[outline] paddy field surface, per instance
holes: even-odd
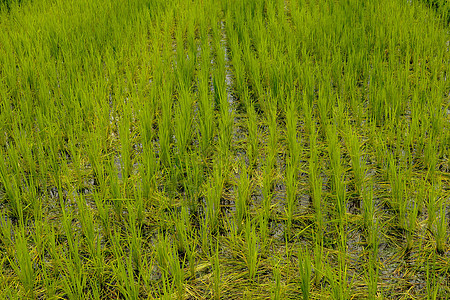
[[[270,0],[128,0],[2,0],[0,4],[0,299],[448,299],[450,295],[450,36],[448,1]]]

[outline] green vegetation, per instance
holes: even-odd
[[[427,5],[427,1],[289,0],[200,0],[78,0],[6,1],[0,2],[0,299],[447,299],[450,291],[450,35],[444,1],[436,1],[438,10]]]

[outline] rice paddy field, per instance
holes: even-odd
[[[450,224],[450,5],[448,1],[388,0],[366,1],[350,0],[115,0],[2,0],[0,4],[0,299],[450,299]]]

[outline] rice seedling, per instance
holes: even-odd
[[[248,214],[248,208],[251,191],[250,180],[249,175],[247,172],[247,167],[244,162],[241,161],[239,165],[240,167],[239,181],[238,182],[237,190],[236,203],[235,201],[236,209],[235,216],[239,231],[243,228],[244,221]]]
[[[365,173],[366,173],[364,161],[362,161],[362,156],[360,143],[358,138],[354,132],[348,130],[346,139],[347,139],[349,153],[351,157],[351,162],[355,180],[356,188],[359,193],[362,193],[362,189],[364,181]]]
[[[178,298],[182,298],[185,291],[184,280],[184,261],[180,261],[178,254],[177,248],[173,245],[171,245],[170,241],[167,235],[159,236],[159,240],[156,249],[156,255],[158,263],[163,273],[168,278],[169,274],[173,285],[174,293],[176,292]],[[169,292],[172,292],[170,289]]]
[[[285,113],[286,115],[286,133],[288,141],[288,147],[291,159],[293,160],[294,165],[297,165],[298,158],[300,157],[300,144],[297,138],[298,133],[297,132],[297,125],[298,121],[297,110],[294,99],[292,99],[287,105],[288,107]]]
[[[441,201],[439,212],[439,219],[437,220],[435,237],[436,241],[436,249],[438,253],[445,253],[447,245],[447,241],[446,243],[447,237],[447,227],[448,222],[446,222],[446,208],[443,204],[444,201]]]
[[[222,172],[220,166],[216,166],[214,171],[213,178],[212,178],[207,191],[206,200],[206,207],[207,223],[210,227],[211,233],[217,232],[219,224],[220,206],[220,202],[222,193],[223,185],[223,177]]]
[[[438,289],[436,278],[434,271],[436,260],[436,258],[433,254],[432,260],[428,261],[427,260],[426,269],[426,292],[427,299],[437,299]]]
[[[215,250],[212,257],[211,258],[211,263],[213,267],[213,294],[214,299],[220,299],[221,297],[221,275],[219,257],[219,247],[218,242],[215,246]]]
[[[309,255],[305,249],[301,249],[299,252],[299,261],[300,281],[300,285],[302,296],[303,299],[306,300],[311,298],[311,263]]]
[[[428,228],[432,233],[434,230],[433,226],[436,220],[436,215],[438,208],[439,195],[438,192],[441,188],[439,182],[433,182],[431,186],[429,188],[426,206],[428,216],[427,223]]]
[[[287,229],[287,233],[291,232],[291,229],[294,215],[296,195],[297,186],[296,182],[295,173],[296,170],[293,162],[288,162],[286,173],[286,198],[287,202],[286,205]]]
[[[29,297],[34,293],[35,277],[36,275],[33,266],[32,258],[29,251],[26,239],[23,231],[17,233],[16,240],[16,261],[12,261],[10,262],[15,272],[19,278],[22,285],[25,291],[25,295]]]
[[[210,99],[210,93],[209,82],[210,72],[209,67],[211,63],[210,60],[210,49],[208,43],[206,39],[207,33],[202,31],[201,53],[200,70],[198,74],[198,78],[199,108],[200,115],[199,120],[198,119],[201,138],[201,149],[203,153],[207,154],[207,150],[211,147],[211,144],[214,132],[214,106]]]
[[[369,299],[376,299],[378,289],[379,279],[379,240],[377,235],[378,233],[378,223],[372,221],[372,223],[367,240],[368,262],[366,273],[367,273],[366,277],[368,294],[367,294]]]
[[[331,125],[327,127],[327,139],[329,140],[329,144],[328,151],[330,158],[332,173],[333,184],[333,188],[336,199],[336,210],[338,214],[339,225],[342,230],[346,223],[346,209],[347,205],[346,200],[346,194],[345,196],[346,189],[344,181],[344,170],[341,163],[341,151],[337,139],[338,138],[336,128]]]
[[[278,299],[282,299],[282,295],[281,278],[281,272],[279,264],[279,261],[274,264],[273,269],[274,281],[271,295],[271,299],[278,300]]]
[[[251,221],[247,221],[245,229],[245,239],[246,243],[245,256],[246,263],[248,270],[248,276],[250,280],[254,281],[257,274],[258,266],[258,260],[259,262],[258,253],[259,252],[258,245],[258,237],[256,234],[255,227]]]
[[[172,132],[173,130],[171,125],[172,119],[172,103],[173,101],[171,95],[172,92],[170,86],[167,85],[171,83],[171,79],[166,79],[164,91],[162,87],[158,94],[164,100],[160,102],[162,107],[161,112],[161,121],[158,122],[159,126],[159,131],[160,159],[162,164],[167,168],[170,166],[171,158],[171,153],[170,155]]]
[[[119,125],[119,136],[121,147],[120,157],[121,161],[121,165],[120,169],[122,174],[122,178],[126,187],[126,183],[131,175],[132,165],[130,154],[130,150],[131,146],[130,144],[131,140],[130,133],[131,119],[130,121],[131,115],[131,110],[130,103],[128,102],[124,104],[123,111],[123,115]]]
[[[118,282],[118,288],[121,294],[128,298],[133,299],[138,299],[139,291],[138,286],[135,282],[133,274],[134,274],[132,264],[132,256],[126,257],[123,250],[120,246],[121,240],[120,242],[121,237],[119,233],[116,231],[113,236],[112,240],[113,244],[113,250],[115,258],[115,264],[113,265],[114,273],[116,274]]]
[[[179,91],[178,104],[175,111],[175,122],[176,126],[174,131],[176,139],[177,149],[178,150],[177,155],[181,161],[187,156],[186,153],[187,147],[191,139],[192,131],[191,133],[192,121],[192,102],[193,96],[186,90],[186,86]]]
[[[417,203],[417,199],[408,210],[408,222],[406,236],[407,243],[406,248],[408,250],[412,249],[413,245],[413,240],[414,236],[417,226],[417,219],[419,212],[419,206]]]
[[[195,276],[196,260],[198,256],[197,252],[198,240],[196,233],[193,229],[190,223],[188,210],[183,206],[179,217],[175,218],[175,225],[176,227],[179,246],[179,250],[185,253],[187,258],[187,262],[189,265],[190,278],[194,278]]]
[[[258,155],[258,136],[257,117],[254,106],[251,102],[247,107],[247,126],[248,130],[247,147],[247,154],[251,165],[255,165]],[[248,99],[248,94],[244,91],[243,99]]]
[[[365,190],[362,196],[362,213],[365,227],[368,232],[372,232],[374,219],[374,211],[373,190],[373,183],[369,181],[366,185]]]

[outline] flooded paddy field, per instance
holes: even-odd
[[[21,0],[0,2],[0,299],[445,299],[450,296],[450,80],[450,33],[444,6],[434,10],[423,1],[291,0],[213,1],[152,0],[112,1]]]

